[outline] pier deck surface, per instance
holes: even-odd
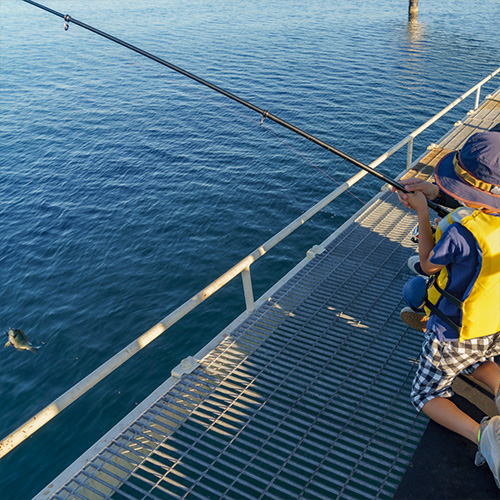
[[[416,249],[410,238],[417,217],[399,204],[394,194],[383,192],[324,243],[325,250],[297,268],[265,302],[233,329],[226,331],[197,358],[198,366],[190,373],[169,380],[52,483],[41,491],[36,499],[255,499],[498,498],[498,491],[487,467],[473,467],[474,446],[438,427],[429,424],[426,416],[415,412],[408,398],[422,339],[421,333],[406,327],[398,317],[403,304],[401,292],[404,283],[411,275],[406,262]],[[469,135],[479,130],[488,129],[500,122],[500,89],[460,125],[456,127],[406,175],[430,176],[437,161],[448,151],[459,148]],[[475,417],[496,412],[490,392],[463,377],[457,385],[457,391],[478,405],[468,409]],[[464,496],[472,486],[475,496]]]

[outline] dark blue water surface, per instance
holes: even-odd
[[[62,19],[17,0],[1,0],[1,64],[0,327],[21,327],[33,343],[42,346],[38,355],[7,349],[0,351],[0,435],[4,437],[334,189],[342,181],[356,173],[355,167],[267,120],[261,128],[259,115],[161,66],[72,24],[65,32]],[[280,0],[46,1],[47,5],[141,47],[236,94],[311,133],[367,164],[499,66],[499,4],[497,0],[421,0],[418,22],[408,23],[406,0],[322,0],[308,1]],[[195,353],[245,308],[239,278],[141,352],[0,462],[0,499],[30,499],[157,386],[183,357]],[[256,298],[260,295],[359,208],[380,190],[381,182],[368,176],[348,192],[252,267]],[[420,137],[415,146],[415,158],[474,106],[472,98]],[[380,167],[391,176],[403,170],[404,151]],[[498,86],[498,78],[484,88],[482,97]]]

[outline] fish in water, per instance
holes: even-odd
[[[9,328],[8,332],[6,332],[8,335],[8,341],[4,347],[13,346],[16,350],[20,351],[24,350],[28,350],[35,354],[38,352],[39,346],[33,346],[26,336],[22,330]]]

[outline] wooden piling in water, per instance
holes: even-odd
[[[418,15],[418,0],[409,0],[409,14],[410,18],[415,17]]]

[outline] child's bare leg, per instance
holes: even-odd
[[[483,383],[487,385],[493,392],[496,396],[500,385],[500,367],[493,361],[488,361],[483,363],[471,374],[474,378]]]
[[[424,405],[422,409],[427,416],[448,429],[453,431],[471,440],[474,444],[478,445],[479,424],[474,420],[462,411],[450,400],[442,397],[438,397],[431,400]]]

